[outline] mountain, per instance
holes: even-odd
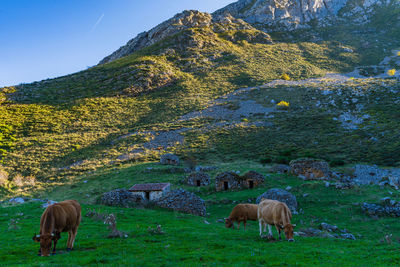
[[[0,88],[0,173],[8,173],[7,179],[0,178],[0,193],[13,194],[72,181],[85,174],[138,162],[158,160],[161,154],[173,151],[183,157],[215,162],[238,159],[284,163],[293,158],[304,156],[323,158],[332,164],[364,162],[394,166],[400,161],[398,149],[398,83],[386,74],[389,69],[400,69],[400,64],[396,53],[400,46],[399,3],[393,0],[382,5],[380,1],[349,1],[339,9],[338,2],[309,2],[305,14],[297,1],[239,1],[212,14],[192,10],[183,12],[133,39],[114,53],[101,61],[99,65],[77,73],[33,83]],[[282,2],[289,15],[294,17],[317,18],[322,24],[305,19],[295,27],[277,28],[268,24],[272,14],[260,12]],[[356,24],[352,22],[360,16],[347,18],[348,11],[364,14],[368,8],[368,16]],[[279,110],[276,104],[284,100],[290,103],[289,110]],[[252,18],[265,18],[263,23],[255,23]],[[336,24],[324,23],[336,17]],[[275,21],[283,21],[275,15]]]

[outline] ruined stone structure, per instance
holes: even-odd
[[[168,192],[170,191],[170,183],[151,183],[147,184],[137,184],[130,188],[129,191],[130,192],[135,196],[139,196],[148,201],[155,201],[159,199],[163,196]]]

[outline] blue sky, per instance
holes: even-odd
[[[0,86],[13,85],[57,77],[79,71],[96,64],[103,58],[114,51],[141,32],[146,31],[176,14],[186,9],[194,9],[207,12],[212,12],[219,8],[223,7],[236,0],[78,0],[0,0]]]

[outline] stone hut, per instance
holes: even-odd
[[[224,173],[220,173],[215,179],[215,184],[217,192],[218,191],[222,191],[241,187],[241,177],[237,174],[233,172],[222,172]]]
[[[192,186],[197,186],[197,187],[209,185],[210,183],[211,178],[210,177],[207,173],[201,172],[194,172],[190,174],[187,179],[187,184],[191,185]]]
[[[161,164],[166,165],[179,165],[180,162],[179,157],[173,154],[169,153],[170,154],[165,154],[161,156],[160,161]]]
[[[241,176],[233,172],[224,172],[219,174],[215,179],[216,192],[217,191],[222,191],[237,188],[250,188],[248,189],[254,188],[264,183],[266,178],[262,175],[254,171],[250,171],[245,174]]]
[[[249,171],[241,177],[241,181],[242,187],[252,189],[264,183],[265,181],[265,177],[262,175],[254,171]]]
[[[151,201],[155,201],[159,199],[163,196],[168,192],[170,191],[170,183],[149,183],[147,184],[137,184],[130,188],[129,190],[133,195],[137,196],[141,196],[144,200]]]

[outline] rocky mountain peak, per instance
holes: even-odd
[[[313,20],[321,21],[322,20],[336,18],[341,10],[348,6],[350,9],[343,13],[351,14],[356,11],[366,11],[374,5],[388,2],[391,0],[367,0],[363,1],[343,0],[240,0],[214,12],[214,15],[229,14],[237,18],[240,18],[251,24],[261,24],[268,27],[291,29],[302,27],[306,27],[306,24]]]
[[[124,46],[102,60],[99,64],[107,63],[128,55],[143,48],[150,46],[170,36],[172,36],[186,29],[195,28],[210,27],[215,32],[222,32],[232,30],[242,30],[255,29],[249,24],[241,19],[237,19],[228,13],[224,14],[211,15],[211,14],[194,10],[186,10],[176,15],[172,18],[160,24],[149,31],[141,33],[131,40]],[[267,40],[270,37],[264,33],[260,33],[261,37]]]

